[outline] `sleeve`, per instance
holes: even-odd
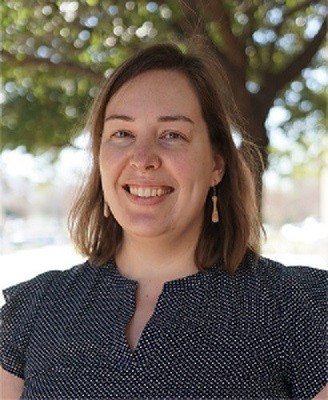
[[[293,399],[311,400],[320,392],[327,382],[328,370],[327,332],[328,324],[327,299],[328,290],[328,272],[308,267],[285,267],[283,271],[279,296],[281,303],[281,312],[282,318],[281,325],[283,356],[283,361],[287,382]]]
[[[41,304],[43,295],[53,276],[57,271],[52,271],[40,275],[30,280],[11,287],[3,291],[4,297],[6,302],[0,311],[0,364],[3,369],[23,379],[24,379],[25,360],[25,356],[29,341],[30,333],[39,308]]]

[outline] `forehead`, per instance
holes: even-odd
[[[107,110],[114,112],[119,112],[131,109],[136,111],[139,109],[149,108],[153,110],[159,108],[167,112],[176,112],[178,107],[180,112],[196,114],[201,114],[201,109],[199,100],[195,90],[189,79],[184,73],[170,70],[151,70],[140,74],[128,81],[112,96],[107,105]]]

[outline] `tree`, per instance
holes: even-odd
[[[269,135],[264,123],[273,104],[279,104],[288,110],[289,116],[284,123],[287,128],[310,113],[316,113],[318,123],[323,120],[324,96],[322,87],[316,89],[307,82],[305,71],[311,71],[322,63],[323,54],[319,50],[323,43],[327,26],[324,16],[327,10],[323,0],[233,0],[129,1],[88,0],[76,1],[56,0],[21,1],[9,0],[0,6],[4,35],[2,51],[4,90],[1,94],[4,114],[2,125],[2,148],[14,148],[22,144],[30,152],[35,153],[49,149],[58,149],[74,143],[74,139],[80,132],[88,104],[96,92],[98,83],[130,54],[146,42],[174,41],[182,46],[186,37],[200,32],[208,37],[213,45],[213,49],[226,72],[239,109],[245,121],[247,131],[261,150],[265,166],[268,162]],[[304,130],[300,129],[294,140],[302,141]],[[290,101],[293,96],[298,100]]]

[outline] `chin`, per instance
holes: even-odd
[[[162,229],[158,229],[158,227],[131,227],[131,226],[126,229],[123,228],[123,232],[128,235],[137,238],[146,238],[151,239],[153,238],[162,236],[165,232],[166,231]]]
[[[131,223],[127,224],[122,224],[121,226],[125,235],[126,233],[128,236],[132,236],[136,238],[146,238],[150,239],[164,235],[165,233],[169,231],[168,227],[163,227],[163,224],[155,223],[157,224],[136,224]]]

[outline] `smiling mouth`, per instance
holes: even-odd
[[[174,189],[171,187],[161,186],[157,187],[151,186],[153,187],[142,187],[134,185],[126,185],[122,187],[129,193],[139,197],[149,198],[150,197],[159,197],[169,193],[173,192]]]

